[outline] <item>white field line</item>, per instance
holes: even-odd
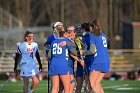
[[[138,88],[117,88],[114,90],[136,90]]]
[[[112,86],[102,87],[105,89],[112,88],[125,87],[129,85],[127,84],[122,84],[124,85],[118,85]]]

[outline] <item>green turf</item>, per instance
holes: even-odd
[[[117,81],[103,80],[102,84],[104,88],[105,92],[106,93],[140,93],[140,81],[134,80],[129,80],[119,81],[119,80]],[[0,92],[1,93],[24,93],[22,92],[23,82],[21,81],[21,80],[14,83],[10,81],[6,84],[6,85]],[[35,89],[33,93],[48,93],[47,90],[48,92],[47,80],[43,80],[42,82],[41,80],[39,86]],[[3,80],[0,80],[0,88],[2,85],[5,81],[6,80],[1,81]]]
[[[104,86],[105,93],[140,93],[140,81],[135,80],[131,80],[117,81],[111,81],[105,80],[101,83],[103,83],[103,88]]]

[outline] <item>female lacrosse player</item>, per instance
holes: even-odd
[[[55,22],[53,25],[53,33],[49,36],[44,44],[44,45],[46,48],[46,59],[49,61],[51,60],[48,60],[48,53],[52,42],[57,39],[59,38],[59,34],[58,31],[59,29],[63,29],[64,27],[63,23],[59,22]],[[50,77],[48,77],[48,91],[51,91],[52,87],[52,83],[51,81],[51,86],[49,86],[50,84],[49,85],[50,81],[49,83],[50,79],[49,81]],[[50,62],[48,62],[48,71],[49,69],[49,64]],[[49,89],[49,87],[50,87],[50,88]]]
[[[86,46],[83,51],[84,52],[83,55],[85,56],[84,60],[86,65],[85,65],[84,69],[85,75],[84,74],[85,80],[85,85],[86,93],[89,93],[91,90],[89,79],[89,75],[90,71],[89,68],[91,64],[92,61],[91,60],[94,56],[95,51],[94,53],[95,47],[95,46],[91,44],[90,39],[93,35],[92,34],[91,32],[90,34],[90,28],[89,23],[84,23],[82,24],[81,24],[83,31],[84,29],[83,38],[84,43],[85,41],[85,46]]]
[[[70,71],[70,81],[71,79],[70,84],[70,93],[73,93],[74,88],[75,84],[74,75],[74,62],[75,60],[81,64],[83,66],[84,66],[84,62],[81,58],[80,60],[77,56],[75,56],[71,53],[69,53],[68,63]],[[58,44],[61,46],[66,46],[64,45],[71,46],[72,46],[76,48],[75,41],[74,42],[75,36],[75,27],[71,25],[72,26],[68,26],[67,28],[67,32],[69,35],[68,34],[68,39],[69,39],[72,44],[73,42],[73,45],[67,42],[67,43],[64,41],[63,41],[60,43]],[[63,93],[61,92],[60,92],[58,93]]]
[[[20,43],[18,46],[17,52],[15,60],[15,64],[14,71],[17,72],[17,69],[19,65],[20,71],[20,76],[24,77],[23,78],[24,85],[23,89],[24,93],[32,93],[32,92],[37,85],[38,85],[39,81],[37,76],[38,72],[36,65],[36,59],[38,60],[39,66],[39,70],[42,70],[42,66],[40,58],[38,44],[32,41],[34,41],[34,34],[32,32],[28,31],[26,31],[24,37],[24,42]],[[30,78],[32,79],[32,83],[31,88],[28,89],[29,84],[29,80]]]
[[[70,66],[70,74],[71,82],[70,89],[70,93],[73,93],[74,87],[75,86],[74,79],[74,62],[75,60],[83,66],[84,66],[84,61],[76,56],[75,56],[71,54],[70,53],[69,61],[68,59]],[[69,34],[69,38],[71,41],[71,42],[75,43],[74,38],[75,40],[75,27],[73,26],[69,26],[67,29],[67,30]]]
[[[84,48],[83,35],[83,31],[81,25],[77,25],[76,28],[76,36],[74,40],[76,44],[78,53],[78,57],[84,60],[84,58],[82,52]],[[76,89],[76,93],[81,93],[82,86],[83,84],[83,79],[84,81],[83,76],[83,66],[79,63],[77,62],[76,76],[76,83],[77,81]]]
[[[101,85],[101,82],[106,72],[109,72],[110,65],[110,61],[108,51],[107,42],[107,38],[105,34],[101,32],[101,30],[99,22],[97,19],[94,19],[94,20],[90,22],[91,30],[92,28],[91,34],[92,32],[94,37],[91,38],[92,45],[93,43],[96,47],[96,53],[94,55],[94,59],[92,61],[90,68],[90,82],[92,89],[93,92],[98,93],[104,93],[104,91]]]
[[[52,93],[58,93],[59,87],[59,82],[60,84],[59,77],[60,79],[61,80],[64,87],[64,91],[65,93],[69,93],[70,91],[70,77],[69,73],[68,60],[68,50],[75,55],[76,55],[75,48],[68,46],[64,46],[60,47],[59,44],[59,43],[63,41],[70,42],[67,38],[64,38],[64,33],[67,33],[63,30],[65,29],[60,29],[58,30],[59,34],[59,38],[53,41],[51,45],[51,50],[49,52],[49,58],[51,58],[49,72],[47,73],[51,76],[52,82]]]

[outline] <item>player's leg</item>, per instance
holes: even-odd
[[[37,76],[34,76],[32,79],[32,83],[31,88],[32,92],[35,88],[36,87],[37,87],[39,83],[39,80]]]
[[[28,93],[29,80],[30,77],[23,76],[23,80],[24,84],[23,89],[24,93]]]
[[[85,75],[85,79],[86,89],[86,93],[89,93],[91,90],[91,88],[89,80],[89,76]]]
[[[52,89],[51,93],[58,93],[59,89],[59,76],[57,75],[53,75],[52,77],[51,75],[52,85]]]
[[[66,93],[70,93],[70,75],[68,74],[66,75],[60,75],[60,78],[63,84],[64,88],[64,92]]]
[[[98,79],[96,81],[97,86],[98,85],[100,92],[100,93],[104,93],[103,86],[102,88],[101,82],[105,74],[105,73],[100,72]]]
[[[96,85],[96,82],[100,74],[100,72],[93,70],[90,72],[90,84],[93,92],[95,93],[99,93],[100,90],[99,89],[98,85]]]
[[[81,93],[82,88],[83,84],[83,79],[84,81],[83,77],[84,73],[83,72],[83,67],[79,64],[81,63],[77,63],[76,77],[76,93]]]
[[[60,78],[59,81],[60,81],[59,84],[59,92],[57,93],[64,93],[64,87],[62,82]]]
[[[75,85],[74,75],[70,75],[70,93],[74,93],[73,92]]]
[[[77,83],[76,88],[76,92],[74,93],[81,93],[81,91],[83,83],[83,77],[76,77],[76,83],[77,81],[76,85]]]

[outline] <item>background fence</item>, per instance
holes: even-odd
[[[127,78],[126,75],[128,72],[132,72],[132,71],[136,73],[137,75],[137,73],[140,69],[140,49],[122,49],[116,50],[112,49],[112,50],[110,49],[109,51],[110,55],[110,59],[111,63],[110,66],[111,64],[110,73],[108,74],[115,73],[124,75],[124,78]],[[16,50],[7,50],[3,51],[0,51],[0,73],[2,73],[13,72],[14,64],[14,58]],[[43,67],[46,67],[48,63],[45,58],[44,53],[43,49],[42,51],[41,49],[40,53],[42,61]],[[45,69],[45,72],[47,72],[47,69]],[[76,64],[76,62],[74,63]],[[75,66],[76,69],[76,65]],[[110,78],[110,75],[109,76]]]

